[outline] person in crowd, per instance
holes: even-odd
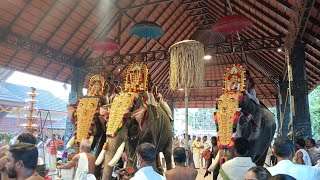
[[[290,139],[289,139],[285,137],[279,137],[274,141],[273,148],[273,152],[274,154],[277,158],[278,162],[275,166],[267,168],[273,177],[274,176],[278,174],[286,174],[300,180],[307,180],[318,179],[320,176],[320,167],[315,167],[306,165],[294,164],[291,161],[292,156],[293,158],[294,149],[293,145]]]
[[[312,164],[313,166],[317,164],[317,162],[319,159],[320,153],[320,149],[319,149],[315,146],[316,144],[315,145],[315,140],[311,138],[307,138],[306,143],[306,149],[311,159]]]
[[[23,133],[19,135],[17,136],[19,137],[15,138],[14,144],[22,143],[26,143],[33,144],[35,147],[37,144],[37,139],[33,134],[29,133]],[[1,180],[7,180],[9,178],[8,175],[8,174],[5,168],[5,165],[7,161],[7,156],[5,156],[0,159],[0,164]],[[43,179],[36,171],[32,177],[32,178],[39,179]],[[37,166],[40,165],[42,165],[44,163],[42,159],[38,156]]]
[[[47,148],[47,157],[46,159],[48,160],[47,164],[50,170],[56,170],[56,165],[57,157],[58,147],[64,145],[64,142],[58,139],[57,139],[55,134],[53,134],[51,139],[48,139],[45,144],[45,145]]]
[[[219,149],[217,145],[217,140],[216,136],[212,136],[214,137],[211,137],[211,145],[212,143],[211,155],[206,165],[206,172],[204,177],[205,177],[211,172],[208,172],[208,168],[211,166],[212,162],[212,161],[216,156],[218,152]],[[218,167],[214,169],[213,174],[213,179],[216,180],[218,176],[220,167],[220,165],[218,165]]]
[[[201,145],[201,141],[200,137],[196,137],[198,138],[194,140],[193,143],[193,157],[195,165],[195,168],[198,169],[200,168],[200,153]]]
[[[235,158],[232,159],[222,164],[222,165],[219,171],[218,180],[229,179],[245,179],[245,176],[248,170],[256,165],[257,164],[253,163],[251,157],[247,156],[249,148],[249,143],[247,139],[240,137],[235,140],[234,146],[234,150]]]
[[[256,104],[260,104],[258,98],[256,97],[255,84],[255,83],[253,79],[250,75],[250,71],[246,70],[246,89],[245,93],[247,94],[249,98],[253,100]]]
[[[204,169],[206,169],[206,165],[208,164],[211,154],[211,151],[210,151],[212,147],[211,143],[207,138],[207,136],[204,136],[203,139],[203,159],[206,161],[202,164],[204,164]]]
[[[191,153],[193,153],[193,151],[194,145],[193,147],[194,144],[195,139],[196,141],[196,136],[194,135],[193,134],[191,141]]]
[[[274,176],[273,176],[269,179],[272,180],[295,180],[297,179],[289,175],[285,174],[279,174]]]
[[[173,144],[173,149],[174,149],[181,146],[180,145],[180,144],[178,136],[177,135],[174,139]]]
[[[203,139],[199,137],[200,139],[200,161],[199,159],[200,163],[200,168],[203,168],[204,166],[204,162],[203,151],[204,153]]]
[[[35,172],[37,165],[38,155],[38,151],[34,144],[24,143],[18,143],[16,144],[11,146],[7,155],[7,161],[5,166],[8,174],[9,178],[15,178],[18,180],[41,180],[44,179],[40,176],[35,176]]]
[[[174,149],[173,155],[175,166],[175,168],[165,172],[165,176],[167,180],[195,180],[198,173],[198,171],[193,168],[190,168],[186,166],[186,151],[184,148],[180,147]],[[191,155],[189,158],[189,162],[193,162],[192,157]]]
[[[57,163],[57,169],[70,169],[74,167],[76,167],[75,179],[78,180],[88,179],[89,180],[94,180],[95,178],[93,174],[94,174],[95,164],[94,164],[96,159],[95,156],[96,155],[90,154],[91,142],[87,139],[83,139],[80,144],[80,153],[74,156],[71,161],[66,164],[61,163]]]
[[[133,178],[130,179],[133,180],[165,180],[165,177],[164,177],[159,174],[153,169],[152,164],[154,163],[156,156],[156,149],[154,145],[146,142],[141,144],[137,147],[137,167],[138,171],[135,174]]]
[[[305,140],[303,139],[297,139],[296,141],[296,145],[297,151],[294,156],[293,161],[294,165],[295,164],[312,165],[310,157],[308,153],[304,150],[305,146]]]
[[[246,174],[245,179],[246,180],[269,180],[270,177],[271,179],[271,175],[269,171],[265,168],[261,166],[257,166],[250,168]]]

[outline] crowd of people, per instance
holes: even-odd
[[[133,177],[126,176],[121,169],[119,172],[120,179],[137,179],[142,180],[146,179],[159,180],[165,179],[172,180],[194,180],[199,174],[197,169],[203,168],[206,172],[204,176],[212,176],[213,179],[224,180],[231,179],[238,180],[247,180],[290,179],[305,180],[320,179],[320,150],[319,146],[314,139],[297,139],[294,144],[288,138],[282,137],[275,138],[272,148],[272,154],[275,157],[270,167],[265,167],[257,166],[252,160],[248,153],[250,145],[247,139],[243,138],[236,138],[234,144],[232,153],[235,157],[225,162],[217,167],[212,167],[212,162],[219,150],[217,146],[217,138],[213,136],[210,141],[207,136],[200,137],[192,136],[188,136],[188,140],[175,137],[173,143],[173,156],[175,167],[161,175],[154,169],[156,157],[156,150],[155,146],[149,143],[143,143],[138,146],[136,152],[137,162],[136,167],[138,170]],[[39,180],[43,179],[40,166],[44,166],[43,160],[38,156],[37,139],[32,133],[21,133],[12,146],[2,146],[0,150],[0,164],[1,180],[13,179],[24,180]],[[68,169],[75,168],[74,180],[95,180],[94,172],[96,159],[94,155],[90,153],[91,144],[89,140],[84,140],[80,143],[79,154],[75,155],[68,163],[57,162],[56,152],[59,146],[63,146],[63,142],[54,135],[44,143],[48,150],[46,164],[48,164],[50,169]]]

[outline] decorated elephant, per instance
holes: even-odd
[[[171,154],[172,156],[172,140],[171,111],[167,108],[161,108],[166,106],[162,100],[160,104],[155,100],[153,93],[148,91],[148,69],[146,64],[139,61],[136,61],[129,65],[126,71],[126,77],[123,92],[113,98],[110,109],[106,114],[106,128],[107,130],[106,135],[107,139],[103,149],[96,161],[96,166],[104,162],[103,175],[102,179],[111,179],[113,168],[121,158],[122,153],[125,152],[128,158],[127,167],[134,167],[137,160],[135,151],[138,145],[144,142],[148,142],[154,144],[156,147],[157,155],[162,151],[166,159],[167,169],[171,169],[172,165]],[[158,155],[156,165],[155,163],[154,168],[160,167],[160,160]]]
[[[261,103],[257,104],[255,100],[251,98],[251,97],[245,89],[245,71],[243,67],[239,65],[235,65],[232,67],[227,69],[224,79],[224,84],[223,95],[219,97],[217,104],[216,111],[214,114],[215,123],[217,124],[218,136],[218,143],[219,151],[214,161],[208,170],[212,171],[221,164],[230,159],[234,156],[232,148],[235,138],[242,137],[248,139],[250,146],[248,154],[252,158],[253,162],[262,167],[264,164],[268,149],[270,145],[274,135],[276,127],[274,115],[263,105]],[[228,86],[230,84],[237,84],[232,87]],[[232,76],[238,78],[229,78]],[[235,82],[229,82],[231,81],[237,81]]]
[[[106,82],[104,76],[100,74],[92,76],[89,82],[87,95],[79,99],[76,105],[71,105],[67,107],[68,111],[69,118],[71,122],[75,127],[74,134],[67,144],[67,148],[71,148],[74,144],[76,151],[78,151],[79,143],[84,139],[89,139],[92,144],[92,150],[96,146],[100,138],[103,133],[103,127],[99,117],[100,115],[100,109],[106,102],[104,95],[105,93]]]

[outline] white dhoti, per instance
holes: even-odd
[[[56,154],[51,154],[47,153],[46,160],[46,164],[47,168],[49,168],[51,170],[56,170],[56,162],[57,158]]]
[[[194,152],[193,155],[193,157],[195,168],[200,168],[200,152],[196,153],[198,152]]]
[[[79,153],[79,157],[80,155],[78,162],[78,166],[76,171],[74,180],[94,180],[96,179],[94,175],[90,174],[89,173],[89,166],[88,159],[86,153]]]

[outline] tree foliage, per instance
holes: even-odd
[[[309,95],[309,102],[310,114],[312,130],[314,137],[319,140],[320,138],[320,86],[319,86],[313,90]]]

